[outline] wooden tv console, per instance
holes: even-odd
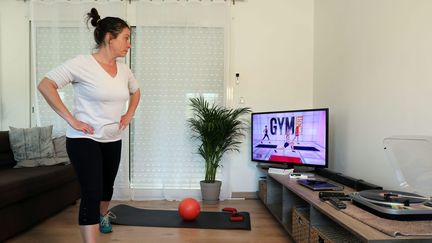
[[[330,204],[319,199],[318,192],[309,189],[297,183],[295,179],[290,179],[287,175],[271,174],[267,174],[266,181],[260,181],[259,194],[262,201],[271,213],[296,242],[311,242],[315,243],[322,242],[400,242],[432,242],[432,236],[412,237],[403,236],[393,237],[382,232],[338,210]],[[353,191],[353,189],[345,187],[344,192],[348,193]],[[339,183],[331,182],[335,184]]]

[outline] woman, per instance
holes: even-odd
[[[67,152],[74,167],[81,186],[81,201],[79,213],[79,221],[81,234],[84,242],[92,243],[97,241],[98,229],[103,233],[108,233],[112,231],[112,227],[109,221],[108,207],[113,193],[113,186],[120,162],[121,148],[121,131],[127,127],[132,119],[140,99],[140,91],[137,82],[128,66],[122,63],[118,63],[115,59],[125,56],[131,46],[130,41],[130,28],[124,20],[114,17],[106,17],[101,19],[96,9],[92,8],[87,15],[87,20],[95,27],[94,35],[97,51],[91,55],[79,55],[47,73],[38,86],[39,90],[49,104],[68,124],[66,135]],[[57,89],[61,88],[70,83],[74,86],[74,109],[71,114],[60,98]],[[126,112],[124,113],[129,98],[129,105]]]

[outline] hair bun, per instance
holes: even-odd
[[[99,13],[98,15],[98,11],[94,8],[92,8],[88,14],[87,12],[87,16],[88,20],[86,21],[91,20],[90,23],[91,21],[92,26],[96,27],[101,19]]]

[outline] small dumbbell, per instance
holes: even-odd
[[[225,207],[227,208],[223,208],[222,211],[229,212],[231,213],[230,221],[235,222],[243,221],[244,219],[244,217],[243,216],[238,214],[237,209],[235,208]]]
[[[222,211],[229,212],[232,214],[237,214],[237,209],[235,208],[230,207],[226,207],[222,209]]]

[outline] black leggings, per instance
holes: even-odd
[[[100,215],[100,201],[110,201],[113,193],[113,185],[119,166],[121,154],[121,140],[113,142],[104,143],[85,138],[67,138],[66,143],[67,152],[77,175],[81,189],[81,200],[79,214],[79,225],[87,225],[98,224]]]

